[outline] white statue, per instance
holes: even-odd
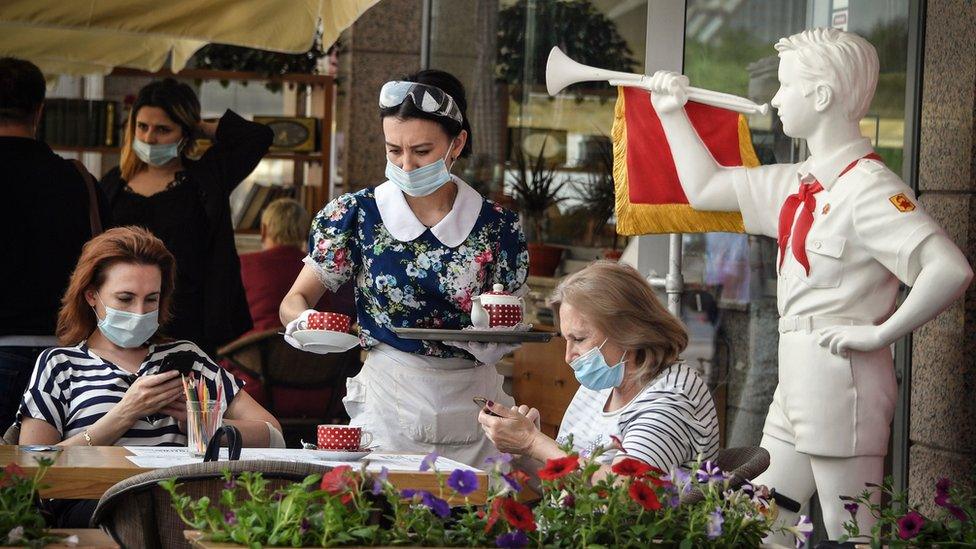
[[[756,480],[797,501],[806,502],[817,491],[829,536],[835,540],[844,533],[842,524],[849,516],[838,496],[860,494],[866,482],[881,483],[897,389],[889,345],[944,311],[965,291],[974,273],[961,252],[917,203],[910,188],[875,155],[869,140],[861,136],[858,122],[868,111],[878,79],[878,59],[874,47],[858,35],[833,29],[813,29],[778,41],[780,88],[772,100],[788,136],[806,139],[811,157],[799,164],[778,164],[753,168],[725,168],[716,163],[697,135],[684,111],[688,78],[674,73],[660,71],[651,78],[652,102],[663,124],[682,185],[691,205],[698,210],[741,211],[747,233],[777,237],[780,250],[778,279],[779,339],[779,382],[764,425],[762,444],[771,454],[771,468]],[[912,288],[904,302],[894,310],[900,281]],[[863,507],[857,516],[862,532],[874,522]],[[796,521],[795,513],[782,512],[783,522]]]

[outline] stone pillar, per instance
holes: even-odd
[[[343,184],[337,192],[349,192],[384,182],[385,152],[381,121],[378,114],[377,97],[383,82],[420,70],[421,58],[423,0],[384,0],[368,10],[342,36],[337,104],[337,135],[341,152],[337,161]]]
[[[976,4],[962,0],[927,2],[924,57],[919,175],[920,202],[965,253],[970,263],[976,265],[976,203],[972,194],[976,188],[976,164],[974,160],[976,99]],[[963,480],[967,478],[976,459],[976,319],[976,288],[974,284],[962,299],[938,317],[915,332],[913,340],[910,422],[909,486],[911,501],[932,511],[935,481],[941,477]]]

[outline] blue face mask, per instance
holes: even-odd
[[[133,149],[137,156],[145,163],[158,167],[166,164],[179,156],[179,150],[180,142],[165,144],[158,144],[152,145],[144,142],[136,138],[133,141]]]
[[[446,159],[450,154],[454,142],[453,140],[445,157],[425,166],[417,168],[408,172],[397,166],[387,158],[385,176],[406,194],[415,197],[421,197],[430,195],[452,179],[446,164]]]
[[[606,362],[601,352],[606,340],[599,347],[595,347],[573,360],[570,364],[578,381],[585,387],[592,390],[601,390],[620,386],[624,377],[624,361],[622,357],[626,356],[626,351],[617,364],[611,367]]]
[[[106,311],[105,319],[98,319],[98,328],[107,339],[119,347],[128,348],[135,348],[140,346],[148,340],[158,329],[158,309],[144,314],[138,314],[114,309],[107,306],[102,303]],[[95,313],[97,319],[97,311]]]

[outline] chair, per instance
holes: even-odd
[[[218,354],[236,367],[240,368],[261,380],[268,398],[269,409],[280,422],[285,431],[311,427],[312,431],[305,435],[314,439],[314,426],[320,423],[334,423],[346,417],[341,401],[345,394],[345,379],[356,375],[361,367],[358,347],[342,353],[323,355],[301,351],[292,347],[285,342],[277,330],[268,330],[247,335],[219,349]]]
[[[224,486],[223,471],[228,470],[235,474],[246,471],[261,472],[269,482],[268,490],[273,490],[301,480],[311,474],[324,474],[332,467],[314,464],[259,460],[205,462],[156,470],[131,477],[113,486],[99,500],[92,519],[92,526],[104,528],[121,547],[138,547],[148,549],[186,549],[190,546],[183,536],[183,531],[189,528],[179,517],[172,505],[170,496],[157,482],[177,476],[182,484],[180,492],[195,499],[206,496],[217,502]]]
[[[19,443],[20,427],[18,424],[14,423],[5,431],[0,442],[0,444],[11,445],[16,445]]]
[[[720,450],[715,462],[721,470],[732,475],[729,485],[729,489],[735,489],[752,480],[768,468],[770,461],[769,453],[762,447],[747,447],[729,448]],[[697,488],[682,496],[680,500],[681,504],[689,504],[702,500],[704,496]]]

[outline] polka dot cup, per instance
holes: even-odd
[[[313,330],[325,330],[346,333],[350,332],[351,321],[350,317],[343,314],[331,312],[316,312],[309,315],[307,320],[306,329]]]
[[[360,428],[346,425],[318,425],[317,432],[317,445],[320,450],[327,450],[356,451],[369,445],[372,439],[371,435]]]

